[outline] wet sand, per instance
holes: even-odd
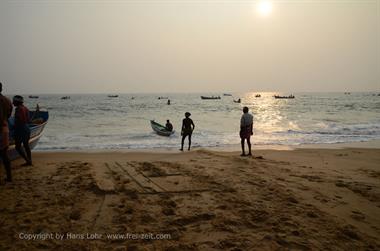
[[[34,153],[34,167],[19,167],[23,162],[19,160],[13,162],[14,182],[0,185],[0,250],[191,250],[380,250],[380,149],[350,149],[300,149],[292,151],[261,150],[255,152],[256,158],[239,157],[239,153],[204,150],[181,153],[127,152],[70,153],[66,152],[48,153]]]

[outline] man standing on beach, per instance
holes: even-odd
[[[191,139],[192,133],[195,127],[194,123],[193,123],[192,119],[188,118],[192,115],[188,112],[185,113],[185,118],[183,119],[181,133],[182,139],[181,143],[181,147],[180,151],[183,151],[184,143],[186,137],[188,136],[189,143],[188,145],[188,149],[190,152],[191,144]]]
[[[11,115],[13,107],[11,101],[6,97],[2,95],[2,84],[0,81],[0,155],[2,159],[4,167],[5,167],[7,176],[6,181],[8,182],[12,182],[11,167],[10,160],[8,155],[9,139],[9,135],[8,120]]]
[[[242,152],[241,156],[252,156],[251,149],[251,145],[250,138],[252,134],[253,136],[253,115],[247,112],[249,111],[248,107],[244,107],[243,110],[243,114],[241,118],[240,125],[240,134],[241,142]],[[249,149],[248,155],[245,154],[245,150],[244,141],[247,140],[248,149]]]

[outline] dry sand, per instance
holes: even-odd
[[[21,160],[13,162],[14,183],[0,185],[0,250],[226,250],[380,250],[380,149],[301,149],[292,151],[255,151],[264,158],[241,158],[237,152],[217,152],[206,150],[198,150],[186,153],[122,153],[118,152],[88,153],[34,153],[34,167],[20,167]],[[148,240],[149,236],[131,235],[131,234],[169,234],[171,239],[159,240]],[[125,234],[111,239],[106,234]],[[63,240],[59,240],[56,233],[64,235]],[[25,240],[33,237],[37,240]]]

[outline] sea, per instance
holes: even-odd
[[[247,106],[254,117],[254,134],[251,142],[256,146],[298,146],[304,144],[330,144],[339,143],[362,142],[380,139],[380,96],[376,93],[293,93],[295,99],[274,99],[273,94],[290,95],[283,93],[260,93],[262,97],[256,97],[256,91],[247,93],[233,93],[229,96],[225,96],[221,93],[194,93],[126,94],[118,94],[118,97],[110,97],[106,94],[66,95],[55,95],[37,94],[39,98],[29,98],[25,95],[25,105],[31,110],[35,109],[37,104],[43,109],[49,111],[50,118],[36,149],[40,151],[71,150],[139,149],[179,149],[181,138],[180,134],[182,121],[185,112],[190,112],[195,125],[192,141],[194,147],[237,147],[240,143],[239,133],[240,119],[243,107]],[[174,126],[175,133],[169,137],[160,136],[153,132],[150,124],[151,120],[164,124],[168,118]],[[200,95],[211,96],[221,96],[219,100],[201,100]],[[241,97],[241,103],[232,102]],[[70,99],[61,99],[62,96],[70,96]],[[171,105],[166,104],[169,98]]]

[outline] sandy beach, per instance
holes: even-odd
[[[349,148],[345,149],[301,149],[290,151],[266,150],[255,151],[256,158],[241,158],[238,152],[223,152],[202,149],[185,153],[119,152],[76,153],[72,152],[34,153],[34,166],[29,168],[20,167],[21,160],[14,161],[14,183],[0,185],[0,237],[0,250],[236,250],[378,250],[380,246],[380,149]]]

